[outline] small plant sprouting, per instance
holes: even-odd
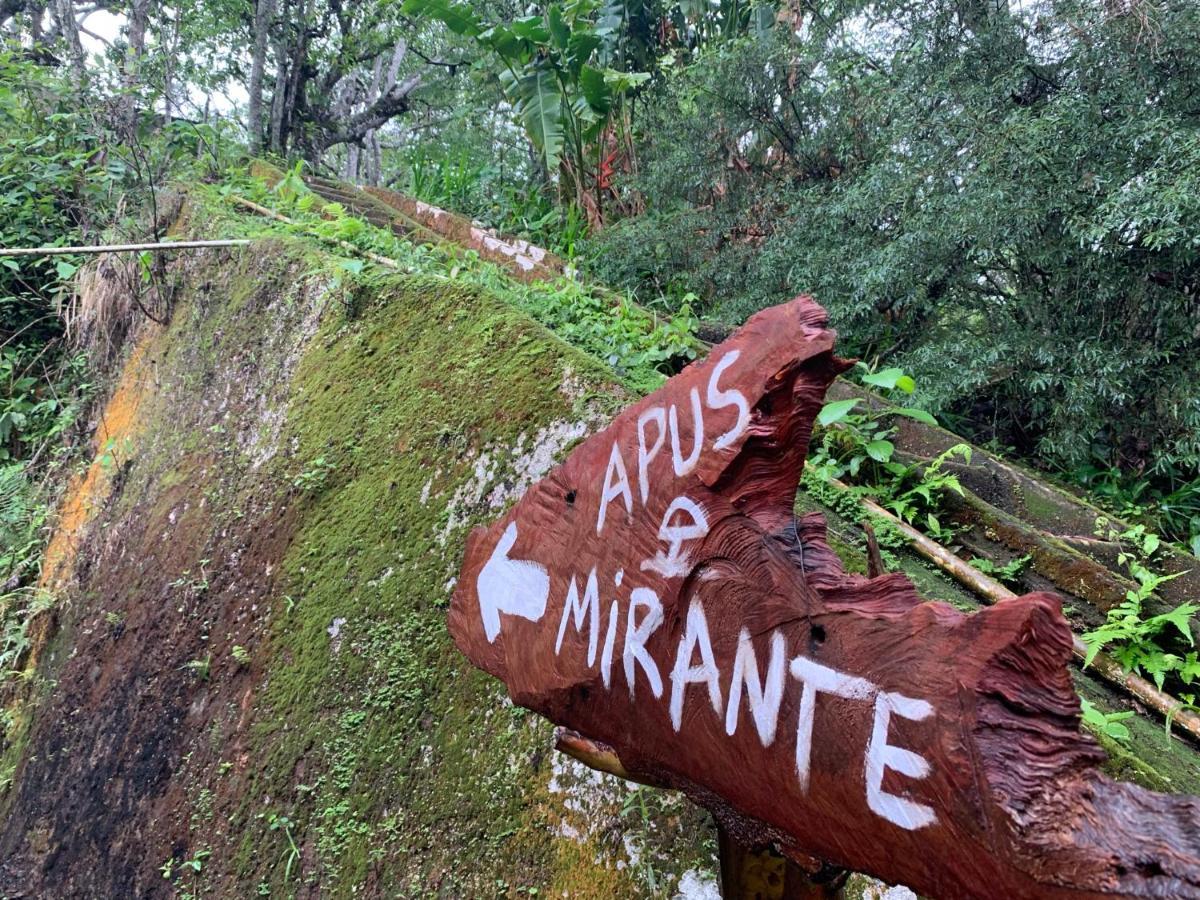
[[[1002,565],[993,562],[985,558],[973,557],[969,560],[969,564],[984,574],[989,575],[1010,586],[1016,582],[1027,568],[1033,557],[1027,554],[1016,558]]]
[[[210,585],[206,570],[206,566],[210,563],[211,559],[201,559],[199,563],[199,573],[198,577],[193,578],[190,570],[186,570],[174,581],[170,583],[170,587],[178,589],[186,589],[196,594],[202,594],[206,592]]]
[[[208,681],[210,676],[211,664],[211,654],[201,659],[193,659],[184,664],[182,668],[191,671],[200,681]]]
[[[269,816],[268,824],[271,831],[282,831],[286,838],[288,846],[285,850],[285,872],[284,877],[285,883],[290,882],[291,878],[291,871],[300,858],[300,850],[294,838],[292,829],[294,822],[288,817],[273,813]]]
[[[1130,739],[1130,732],[1122,722],[1136,715],[1134,711],[1127,711],[1112,713],[1105,713],[1096,708],[1092,703],[1085,698],[1081,697],[1081,714],[1084,724],[1094,731],[1122,743],[1127,743]]]
[[[206,849],[197,851],[191,858],[178,861],[172,856],[159,868],[163,878],[169,881],[174,880],[177,868],[186,873],[191,872],[191,882],[190,889],[181,891],[178,895],[181,900],[195,900],[200,896],[199,879],[205,862],[211,855],[211,851]]]
[[[925,410],[890,403],[875,406],[859,397],[826,402],[816,420],[821,429],[819,442],[814,441],[811,459],[811,469],[826,481],[848,477],[866,485],[866,490],[883,505],[909,524],[917,522],[934,538],[945,543],[954,537],[953,529],[943,525],[936,514],[945,491],[963,494],[957,476],[943,469],[955,456],[970,462],[971,450],[967,444],[955,444],[928,462],[916,461],[906,464],[895,458],[896,448],[892,441],[897,429],[886,420],[899,416],[936,426],[936,420]],[[876,372],[867,371],[861,377],[862,383],[890,395],[911,395],[917,387],[914,379],[897,367]]]
[[[250,655],[246,648],[240,645],[235,645],[230,649],[231,656],[240,667],[245,667],[249,665],[250,661]]]
[[[1200,656],[1194,651],[1181,655],[1164,648],[1160,642],[1173,629],[1187,644],[1194,647],[1190,618],[1200,609],[1197,603],[1186,602],[1158,615],[1146,616],[1143,608],[1161,585],[1180,576],[1183,572],[1163,576],[1150,569],[1151,559],[1162,544],[1160,538],[1140,524],[1119,532],[1107,519],[1100,518],[1095,526],[1097,535],[1119,544],[1118,563],[1125,566],[1136,586],[1126,592],[1124,600],[1109,610],[1105,623],[1081,636],[1088,648],[1084,666],[1090,665],[1100,649],[1106,649],[1126,670],[1150,676],[1161,691],[1168,675],[1175,675],[1184,686],[1200,679]]]
[[[328,461],[323,455],[315,459],[302,471],[294,478],[292,483],[294,487],[306,493],[314,493],[324,486],[329,474],[336,469],[336,465]]]

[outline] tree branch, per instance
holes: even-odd
[[[334,145],[359,142],[370,132],[379,128],[395,117],[408,111],[411,106],[410,94],[420,85],[421,79],[419,75],[414,74],[398,84],[394,85],[363,111],[351,117],[336,131],[322,138],[318,149],[323,151]]]
[[[433,59],[425,54],[417,48],[410,46],[408,49],[426,63],[430,65],[439,66],[447,68],[451,76],[455,75],[458,68],[469,64],[470,61],[465,59],[452,62],[441,61]]]

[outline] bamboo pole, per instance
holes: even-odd
[[[862,497],[859,502],[873,515],[889,523],[906,537],[917,552],[986,600],[996,602],[1018,596],[999,582],[960,559],[950,551],[868,498]],[[1194,739],[1200,742],[1200,715],[1186,708],[1182,702],[1160,690],[1144,678],[1127,672],[1109,655],[1101,650],[1087,667],[1115,686],[1128,692],[1141,702],[1160,713],[1170,722],[1176,723]],[[1081,666],[1087,655],[1087,646],[1077,635],[1073,635],[1073,656]],[[839,489],[849,491],[849,487],[834,478],[831,483]]]
[[[44,256],[173,250],[195,249],[219,247],[247,246],[253,242],[248,239],[225,239],[223,240],[204,240],[125,244],[74,246],[52,246],[32,248],[0,248],[0,257]]]
[[[321,238],[330,242],[351,253],[363,256],[376,263],[399,271],[412,272],[411,268],[403,265],[392,259],[358,247],[344,240],[333,238]],[[237,204],[258,214],[292,226],[303,227],[301,223],[284,215],[234,194],[231,199]]]

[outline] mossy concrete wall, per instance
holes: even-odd
[[[501,686],[468,666],[450,644],[443,621],[467,530],[493,518],[579,440],[631,400],[604,368],[501,301],[444,279],[376,276],[355,280],[320,248],[290,238],[179,258],[170,272],[180,291],[167,328],[143,326],[101,415],[91,458],[70,487],[44,568],[55,611],[37,621],[20,704],[7,705],[0,751],[0,896],[563,897],[715,896],[715,838],[707,816],[677,797],[592,772],[551,750],[550,725],[508,703]],[[1138,717],[1139,759],[1115,747],[1114,774],[1168,790],[1194,791],[1200,779],[1197,757]],[[974,600],[896,550],[923,594],[971,607]],[[855,530],[833,515],[835,546],[853,567]],[[1103,709],[1121,709],[1120,701],[1084,679],[1080,688]],[[880,887],[856,878],[855,893],[875,897]]]
[[[606,372],[517,311],[443,280],[394,277],[351,282],[323,252],[301,241],[270,241],[237,251],[204,251],[175,264],[180,293],[168,328],[144,335],[135,358],[139,402],[118,443],[96,447],[104,489],[81,505],[81,478],[65,508],[72,549],[56,563],[56,620],[31,675],[40,703],[5,739],[14,777],[0,800],[0,894],[18,896],[523,896],[624,897],[712,892],[715,842],[706,817],[671,794],[646,791],[583,769],[550,750],[550,726],[508,702],[499,684],[470,668],[449,643],[443,619],[466,532],[507,505],[579,439],[628,401]]]

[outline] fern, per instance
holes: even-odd
[[[32,489],[23,464],[12,464],[0,468],[0,582],[4,581],[18,565],[22,565],[26,557],[35,550],[38,520]]]
[[[20,528],[27,523],[31,510],[31,504],[29,494],[29,483],[22,463],[0,467],[0,542],[7,544],[7,539],[12,531]]]

